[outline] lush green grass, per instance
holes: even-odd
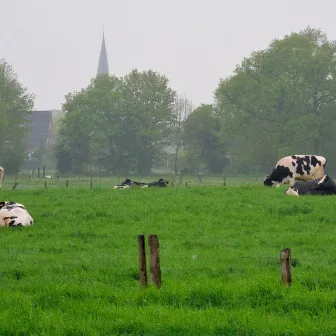
[[[179,187],[160,189],[113,190],[109,187],[96,185],[91,191],[85,183],[85,188],[77,185],[67,188],[5,189],[0,192],[1,200],[12,200],[25,204],[35,221],[35,225],[27,228],[2,228],[0,263],[0,335],[247,335],[336,335],[336,277],[335,210],[336,197],[301,197],[285,196],[282,189],[269,189],[261,186],[223,187]],[[137,237],[138,233],[159,234],[162,286],[159,290],[151,286],[145,290],[140,289],[138,277]],[[279,250],[288,247],[293,248],[293,287],[285,288],[280,282]]]

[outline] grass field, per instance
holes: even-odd
[[[8,178],[1,193],[1,200],[12,200],[25,204],[35,221],[34,226],[25,228],[2,228],[0,263],[0,335],[336,335],[336,254],[335,233],[336,197],[301,197],[285,196],[282,189],[269,189],[259,185],[171,187],[164,189],[113,190],[106,181],[96,182],[91,190],[86,181],[70,183],[69,188],[52,186],[50,181],[46,190],[42,184],[23,182],[15,190],[11,190],[11,182]],[[162,285],[160,289],[151,286],[144,290],[140,289],[138,275],[138,256],[137,237],[138,233],[159,235]],[[292,248],[293,280],[292,286],[287,288],[280,283],[280,249]]]

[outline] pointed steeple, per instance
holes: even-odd
[[[104,29],[103,32],[103,36],[101,48],[99,60],[97,72],[97,76],[101,74],[109,74],[109,70],[107,56],[105,41],[104,34]]]

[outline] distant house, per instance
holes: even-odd
[[[53,117],[57,114],[58,110],[48,110],[44,111],[33,111],[27,118],[28,122],[28,126],[30,129],[30,133],[28,139],[28,145],[31,149],[40,147],[41,144],[46,145],[50,145],[54,144]]]

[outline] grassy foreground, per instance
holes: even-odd
[[[335,197],[295,197],[285,196],[282,189],[269,189],[262,186],[222,187],[180,187],[161,189],[114,190],[102,187],[90,188],[71,187],[67,188],[16,190],[5,189],[0,192],[1,200],[12,200],[25,204],[35,221],[35,226],[26,228],[1,228],[0,280],[0,335],[336,335],[336,254]],[[138,233],[159,234],[162,283],[161,289],[150,287],[143,291],[139,288],[137,238]],[[286,289],[280,282],[279,250],[288,247],[292,248],[293,286]]]

